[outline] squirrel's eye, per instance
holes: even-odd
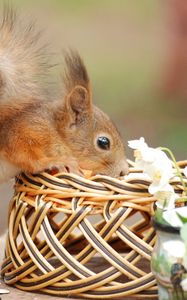
[[[97,139],[97,143],[98,147],[104,150],[108,150],[110,147],[110,140],[106,137],[102,136]]]

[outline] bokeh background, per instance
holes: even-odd
[[[88,69],[92,83],[94,93],[94,100],[97,105],[110,115],[120,130],[125,141],[143,136],[151,146],[165,146],[170,148],[175,154],[178,160],[187,159],[187,63],[187,7],[186,0],[133,0],[34,0],[30,1],[22,0],[12,0],[12,5],[17,7],[18,12],[28,15],[30,19],[35,18],[40,27],[45,29],[45,35],[50,45],[52,52],[59,52],[54,57],[54,62],[60,64],[53,72],[54,78],[59,76],[59,69],[63,71],[62,50],[71,47],[77,49],[83,57]],[[12,192],[11,183],[0,187],[1,232],[6,225],[6,204]],[[127,149],[128,156],[132,158],[132,153]]]

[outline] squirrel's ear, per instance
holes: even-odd
[[[86,88],[77,85],[74,88],[66,97],[65,103],[67,112],[71,121],[75,124],[83,120],[83,119],[91,114],[92,108],[91,102],[90,95]]]
[[[67,113],[71,121],[71,123],[75,124],[81,121],[84,121],[85,118],[90,116],[92,109],[92,99],[90,87],[90,82],[88,74],[85,66],[83,61],[77,52],[72,50],[65,54],[65,67],[63,79],[66,93],[65,102]]]

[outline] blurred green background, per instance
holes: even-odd
[[[177,93],[168,93],[163,83],[170,49],[170,30],[168,21],[169,1],[153,0],[77,0],[43,0],[31,1],[21,0],[11,1],[19,11],[35,17],[40,25],[45,28],[47,36],[53,50],[62,50],[69,47],[76,48],[82,56],[88,68],[93,87],[95,103],[110,115],[120,130],[125,141],[143,136],[151,146],[167,146],[173,151],[178,159],[186,159],[187,139],[186,131],[187,125],[187,113],[186,94],[177,90]],[[56,61],[63,63],[60,55],[55,57]],[[127,149],[129,157],[132,153]]]

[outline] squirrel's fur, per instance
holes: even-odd
[[[92,104],[92,95],[89,77],[85,65],[77,52],[69,51],[65,56],[65,68],[63,80],[65,90],[63,99],[51,99],[47,102],[42,90],[42,81],[40,77],[46,74],[49,68],[48,56],[45,52],[45,48],[40,43],[40,35],[36,32],[33,24],[25,25],[10,8],[4,14],[0,30],[0,182],[13,176],[22,171],[35,173],[55,167],[62,169],[66,164],[71,172],[79,172],[79,168],[89,169],[96,173],[101,173],[114,176],[122,175],[127,171],[127,167],[122,140],[117,130],[106,114]],[[97,142],[100,135],[108,138],[111,146],[107,150],[100,149]]]
[[[45,77],[50,67],[48,60],[47,48],[45,44],[41,45],[41,32],[37,32],[35,29],[34,23],[25,24],[12,9],[6,8],[4,12],[0,27],[0,71],[1,93],[4,97],[15,96],[32,96],[40,93],[40,85],[41,77]]]

